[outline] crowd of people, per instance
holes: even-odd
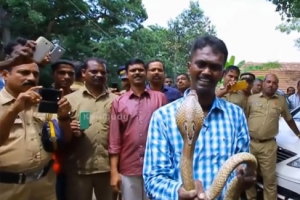
[[[0,92],[0,200],[90,200],[94,198],[98,200],[184,200],[205,199],[205,192],[210,186],[221,166],[230,157],[240,152],[250,152],[257,158],[259,171],[252,169],[245,170],[245,165],[239,166],[229,179],[218,199],[222,200],[229,183],[236,175],[239,181],[240,191],[246,191],[247,199],[252,200],[256,199],[255,181],[258,172],[262,177],[264,184],[264,200],[277,200],[277,190],[275,169],[277,145],[274,138],[278,131],[278,120],[282,116],[299,139],[300,133],[289,111],[286,97],[277,94],[279,81],[276,75],[270,73],[262,80],[256,79],[252,73],[240,73],[239,67],[233,66],[223,69],[229,53],[223,41],[213,36],[204,36],[196,39],[192,46],[186,74],[178,74],[175,80],[165,75],[165,67],[163,62],[155,59],[146,63],[138,58],[129,59],[118,71],[123,90],[109,87],[107,83],[107,65],[105,60],[94,57],[81,61],[60,60],[51,64],[53,82],[52,89],[60,90],[62,95],[57,103],[58,111],[54,114],[37,112],[42,99],[39,91],[39,69],[49,63],[47,55],[42,63],[35,63],[32,59],[36,43],[30,40],[17,40],[9,43],[5,48],[6,59],[0,63],[0,68],[4,86]],[[176,124],[176,112],[190,91],[195,89],[205,116],[204,124],[196,143],[193,168],[196,190],[187,191],[183,188],[180,173],[180,163],[183,140]],[[300,81],[297,86],[298,92],[288,94],[293,107],[299,106]],[[240,79],[247,82],[248,87],[242,90],[231,90]],[[51,129],[50,121],[55,126],[55,130]],[[223,79],[222,87],[217,85]],[[50,140],[55,134],[55,140]]]

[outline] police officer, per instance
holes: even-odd
[[[37,86],[39,75],[39,66],[33,62],[29,62],[29,57],[24,65],[19,62],[19,65],[4,67],[2,72],[2,76],[6,83],[5,87],[0,92],[0,185],[0,200],[23,200],[27,199],[52,200],[56,200],[55,185],[55,175],[52,169],[52,155],[44,150],[42,144],[40,135],[47,115],[43,113],[38,113],[38,105],[41,99],[40,95],[35,90],[42,88]],[[68,101],[64,97],[58,102],[59,108],[57,116],[59,125],[65,134],[65,138],[66,142],[70,141],[72,136],[71,133],[69,113],[71,109]]]
[[[119,76],[119,78],[121,79],[122,87],[125,89],[121,91],[120,94],[124,94],[125,92],[129,91],[130,87],[130,84],[126,74],[125,66],[121,66],[118,68],[118,72],[117,72]]]
[[[261,175],[263,179],[264,187],[264,200],[273,200],[277,199],[277,193],[276,172],[275,174],[277,155],[277,144],[274,138],[278,134],[279,119],[281,115],[285,120],[293,132],[300,138],[299,131],[290,113],[289,112],[285,97],[275,94],[278,87],[278,78],[272,74],[268,74],[263,81],[263,89],[261,93],[252,95],[248,98],[246,111],[246,115],[248,118],[248,124],[251,141],[250,146],[251,153],[257,158]],[[257,200],[255,187],[246,192],[248,200]]]
[[[236,84],[240,74],[240,69],[236,66],[228,66],[224,72],[223,79],[224,81],[222,86],[216,92],[216,96],[217,96],[226,100],[239,106],[243,109],[245,109],[244,93],[241,91],[231,91],[231,87]]]
[[[245,80],[248,84],[248,88],[244,90],[243,91],[245,98],[246,101],[251,94],[252,94],[251,92],[255,78],[255,75],[251,73],[247,72],[246,73],[242,73],[240,76],[240,80]]]

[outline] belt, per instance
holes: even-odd
[[[251,138],[252,141],[259,143],[263,143],[273,140],[275,140],[275,138],[263,139],[259,139]]]
[[[54,161],[52,160],[41,170],[30,172],[20,173],[6,172],[0,171],[0,183],[13,184],[23,184],[41,179],[42,178],[47,175],[52,166]]]

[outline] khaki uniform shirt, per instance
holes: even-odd
[[[35,106],[28,110],[20,112],[13,125],[8,139],[0,148],[0,165],[1,171],[4,171],[18,173],[37,170],[43,169],[47,165],[51,159],[52,155],[44,150],[40,139],[43,124],[46,120],[46,114],[37,112],[39,106]],[[14,102],[14,97],[9,94],[5,88],[0,91],[0,118]]]
[[[290,113],[286,102],[285,97],[275,94],[272,98],[268,99],[261,94],[257,94],[251,95],[248,99],[246,110],[246,115],[248,119],[248,124],[250,136],[252,138],[260,140],[265,140],[273,138],[278,134],[279,124],[279,119],[281,115],[287,122],[293,118]]]
[[[110,171],[109,157],[108,152],[108,136],[110,120],[110,111],[113,100],[118,96],[108,91],[106,91],[101,95],[97,98],[94,98],[88,91],[85,86],[84,87],[66,96],[71,105],[72,109],[73,117],[75,120],[79,121],[80,112],[85,111],[90,112],[90,127],[84,131],[83,136],[78,138],[74,137],[69,146],[70,146],[68,150],[64,159],[64,170],[71,171],[80,174],[90,174],[97,173],[106,172]]]
[[[246,109],[246,102],[245,97],[242,91],[234,91],[236,92],[227,93],[225,96],[221,97],[223,99],[234,104],[239,106],[240,107],[244,110]],[[217,90],[223,90],[224,88],[224,86],[222,86]]]

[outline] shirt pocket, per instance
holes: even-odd
[[[275,105],[271,105],[269,108],[269,116],[275,117],[279,117],[280,116],[282,112],[282,108],[278,105],[277,106]]]

